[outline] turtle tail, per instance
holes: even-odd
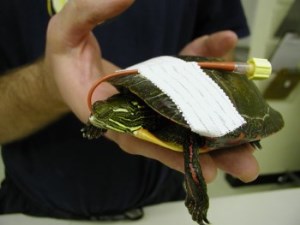
[[[183,147],[184,147],[185,174],[185,179],[186,195],[185,204],[194,221],[201,225],[209,224],[207,217],[207,213],[209,205],[209,199],[207,193],[207,188],[202,172],[199,160],[199,149],[200,147],[199,136],[192,133],[187,137],[187,140]]]

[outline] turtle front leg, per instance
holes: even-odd
[[[207,218],[207,213],[209,205],[209,199],[207,193],[207,188],[202,172],[199,160],[199,150],[200,146],[199,139],[195,134],[190,134],[187,139],[186,143],[184,145],[185,176],[185,185],[187,194],[186,195],[185,204],[194,221],[201,225],[208,224],[209,222]]]
[[[97,128],[99,127],[94,126],[89,122],[88,122],[85,127],[81,129],[82,135],[84,138],[91,139],[96,139],[102,136],[107,130],[102,128]]]

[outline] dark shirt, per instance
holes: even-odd
[[[114,143],[104,138],[92,141],[82,138],[80,130],[83,126],[74,115],[70,114],[50,125],[41,131],[19,141],[3,146],[2,153],[6,171],[6,180],[2,186],[2,192],[8,184],[12,185],[26,201],[43,211],[39,214],[60,217],[84,217],[88,218],[97,215],[119,213],[126,210],[160,202],[182,199],[184,195],[182,184],[182,174],[174,171],[155,161],[139,156],[129,155],[125,153]],[[230,1],[213,0],[209,1],[191,0],[138,0],[127,12],[96,28],[94,32],[101,45],[103,56],[121,67],[125,67],[159,55],[176,55],[184,45],[199,36],[221,30],[228,29],[234,30],[241,38],[249,33],[243,12],[239,1],[234,0]],[[46,0],[33,1],[29,0],[11,0],[2,2],[0,9],[0,73],[8,70],[32,62],[43,55],[45,47],[45,36],[47,24],[50,17],[47,12]],[[26,203],[19,207],[14,207],[5,197],[10,188],[6,188],[6,194],[0,194],[0,213],[2,208],[2,213],[13,212],[20,212],[38,214],[26,209]]]

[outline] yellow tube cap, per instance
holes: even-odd
[[[252,80],[257,80],[268,79],[270,76],[272,71],[272,67],[270,62],[266,59],[258,58],[252,58],[247,61],[247,62],[250,66],[250,68],[247,73],[248,78]]]

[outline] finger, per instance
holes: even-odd
[[[121,134],[114,132],[109,132],[105,135],[109,138],[118,143],[120,147],[125,151],[131,154],[139,155],[159,161],[167,166],[180,172],[184,173],[184,161],[182,152],[178,152],[170,150],[148,142],[142,141],[136,138],[129,135]],[[202,171],[204,178],[207,183],[212,182],[215,178],[217,174],[217,168],[213,160],[209,154],[201,154],[199,158]]]
[[[182,153],[170,150],[149,142],[143,141],[132,136],[131,135],[121,134],[111,131],[106,132],[106,137],[107,137],[117,143],[120,147],[122,149],[128,153],[136,155],[140,155],[149,158],[159,161],[164,164],[171,168],[184,173],[184,166],[183,157]]]
[[[56,15],[52,19],[50,24],[55,24],[57,34],[56,35],[57,40],[64,40],[64,43],[73,47],[77,45],[95,26],[104,21],[119,14],[128,8],[134,1],[134,0],[75,0],[71,1],[68,1],[63,9]]]
[[[196,39],[189,44],[182,50],[180,54],[185,55],[199,55],[209,57],[223,57],[234,49],[237,43],[238,38],[236,34],[233,32],[228,30],[226,31],[222,31],[214,33],[210,35],[203,36]]]
[[[210,155],[206,153],[207,154],[200,154],[199,158],[202,171],[203,176],[207,184],[211,182],[216,178],[217,174],[217,168],[215,163],[213,159]]]
[[[204,44],[205,49],[203,50],[207,56],[216,57],[222,57],[233,50],[235,47],[237,43],[238,38],[236,34],[234,32],[230,31],[220,31],[209,36],[205,41],[205,46]]]
[[[259,173],[259,166],[257,161],[253,155],[253,151],[254,151],[253,147],[249,144],[245,144],[243,145],[228,149],[220,150],[215,151],[210,153],[216,165],[221,169],[233,176],[238,178],[244,182],[250,182],[256,179]]]

